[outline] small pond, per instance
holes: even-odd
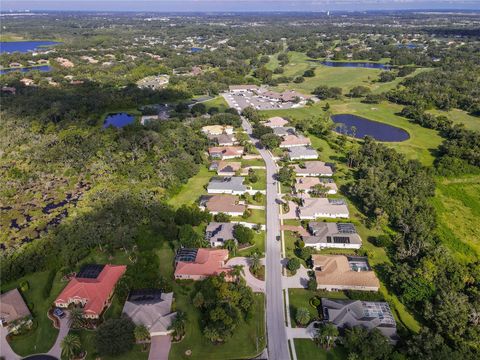
[[[135,118],[134,116],[126,113],[117,113],[115,114],[111,114],[107,116],[104,122],[103,127],[106,128],[110,126],[113,126],[118,128],[123,127],[130,124],[134,122]]]
[[[0,75],[6,74],[15,71],[19,71],[23,73],[25,73],[31,71],[49,72],[52,69],[51,66],[47,65],[41,65],[43,66],[28,67],[18,68],[14,68],[4,69],[0,70]]]
[[[340,114],[331,116],[333,122],[337,124],[335,131],[340,133],[360,139],[364,138],[366,136],[370,136],[379,141],[388,142],[401,142],[409,139],[410,137],[408,132],[400,128],[368,119],[358,116],[350,114]],[[351,128],[355,126],[355,130]]]
[[[321,64],[326,66],[335,67],[347,67],[362,68],[383,69],[388,70],[391,68],[390,65],[386,64],[379,63],[365,62],[346,62],[326,61],[322,61]]]
[[[42,50],[42,48],[55,45],[60,44],[59,42],[49,41],[15,41],[13,42],[0,42],[0,53],[11,53],[16,52],[25,53],[37,50]]]

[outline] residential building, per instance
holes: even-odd
[[[343,300],[322,298],[321,300],[324,319],[335,325],[341,332],[345,329],[360,326],[370,330],[377,329],[394,344],[399,340],[396,330],[396,323],[393,314],[387,302],[375,302],[356,300]]]
[[[288,154],[289,159],[292,160],[308,160],[317,159],[318,155],[317,151],[309,147],[301,146],[296,146],[298,147],[293,147],[288,149],[289,153]]]
[[[236,175],[237,172],[241,170],[241,162],[223,161],[213,161],[209,168],[210,171],[216,171],[218,176],[232,176]]]
[[[287,135],[295,135],[295,128],[291,127],[275,127],[274,129],[273,127],[273,132],[275,135],[283,137]]]
[[[148,330],[151,337],[165,335],[171,334],[173,330],[168,330],[177,313],[171,311],[173,298],[173,292],[168,293],[164,293],[160,290],[154,289],[143,289],[141,290],[132,290],[129,295],[124,305],[122,313],[131,319],[134,324],[139,325],[144,325]]]
[[[206,229],[206,239],[212,247],[216,247],[223,246],[227,240],[235,240],[234,233],[234,228],[236,224],[232,223],[228,223],[210,222]]]
[[[281,95],[281,100],[285,102],[294,102],[298,100],[300,101],[304,101],[312,98],[312,96],[303,94],[293,90],[286,90],[288,91],[284,91]]]
[[[336,194],[338,190],[337,186],[333,179],[329,178],[307,177],[300,177],[296,178],[295,189],[296,193],[304,192],[309,193],[315,188],[313,187],[320,185],[326,188],[326,194]]]
[[[123,265],[86,265],[81,270],[68,284],[62,291],[55,301],[55,306],[63,308],[67,308],[71,304],[79,305],[83,307],[84,315],[85,318],[98,319],[105,308],[108,304],[111,297],[114,291],[115,285],[125,272],[127,267]]]
[[[263,125],[271,128],[284,127],[287,123],[288,125],[288,121],[285,119],[281,117],[275,116],[277,117],[272,117],[268,119],[268,121]]]
[[[232,134],[227,134],[224,133],[220,134],[210,134],[207,136],[210,140],[214,141],[220,146],[232,146],[236,144],[237,142],[235,136]]]
[[[337,248],[358,249],[362,246],[362,241],[353,224],[349,223],[312,222],[309,222],[308,229],[311,235],[307,236],[301,236],[305,246],[313,247],[319,250],[325,248]]]
[[[224,159],[222,160],[237,158],[237,157],[241,157],[243,155],[244,149],[242,146],[227,146],[223,147],[213,147],[209,148],[209,154],[211,158],[216,159]]]
[[[229,91],[235,93],[253,92],[257,92],[259,89],[260,88],[256,85],[230,85],[229,87]]]
[[[302,206],[299,206],[299,219],[314,219],[323,217],[324,218],[349,218],[349,211],[345,201],[342,199],[313,198],[306,198],[302,200],[303,204]]]
[[[379,291],[380,283],[374,272],[371,270],[366,257],[359,257],[340,255],[317,255],[312,255],[313,267],[317,282],[317,288],[330,291],[347,290],[372,291]]]
[[[320,176],[333,176],[333,171],[332,166],[321,161],[309,161],[299,165],[294,165],[293,169],[296,175],[297,176],[304,177],[309,176],[313,177]]]
[[[31,314],[21,294],[17,288],[15,288],[0,295],[0,326],[6,328],[8,333],[15,332],[19,327],[29,322],[31,323]]]
[[[210,181],[207,187],[207,192],[210,194],[221,194],[242,195],[248,190],[247,186],[243,184],[244,180],[244,177],[234,176],[229,177],[213,177]]]
[[[224,133],[227,134],[233,134],[234,130],[235,129],[231,126],[217,125],[210,125],[202,127],[202,132],[207,135],[220,135]]]
[[[309,138],[302,135],[287,135],[285,136],[284,136],[283,140],[280,144],[279,148],[287,148],[298,147],[302,146],[303,147],[310,146],[311,142]]]
[[[229,273],[230,269],[224,265],[228,259],[229,253],[227,249],[214,249],[200,248],[198,249],[180,249],[177,253],[175,260],[175,271],[174,275],[175,279],[181,279],[202,280],[210,276],[220,275],[222,273]]]
[[[200,201],[200,208],[208,211],[214,215],[220,213],[224,213],[231,216],[242,216],[246,209],[246,205],[239,203],[237,196],[231,195],[212,195],[210,196],[203,196]]]

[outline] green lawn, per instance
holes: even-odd
[[[208,170],[205,166],[201,166],[200,171],[194,176],[188,180],[187,184],[182,185],[178,192],[174,195],[168,200],[168,204],[169,204],[175,207],[179,207],[185,204],[188,205],[192,204],[196,202],[200,196],[206,194],[204,186],[208,184],[211,177],[215,175],[214,173],[208,171]]]
[[[452,179],[439,178],[437,182],[436,192],[433,202],[438,218],[438,234],[443,243],[449,248],[460,261],[465,262],[474,262],[480,258],[480,230],[478,226],[480,215],[480,176],[467,177]]]
[[[254,246],[238,251],[237,256],[248,256],[257,250],[262,253],[266,252],[265,251],[265,232],[263,231],[258,231],[260,232],[255,232],[254,239]]]
[[[242,157],[241,161],[242,167],[255,166],[265,166],[265,164],[263,160],[261,159],[243,159]]]
[[[222,96],[218,96],[213,99],[203,102],[203,103],[207,108],[207,110],[213,107],[217,107],[218,108],[220,112],[224,111],[229,107],[226,101],[225,100]]]
[[[310,360],[314,359],[317,360],[345,360],[347,357],[347,351],[342,346],[338,346],[328,351],[321,348],[316,345],[312,340],[306,339],[294,339],[295,348],[298,360]]]
[[[466,128],[471,130],[480,131],[480,117],[473,116],[462,110],[458,109],[453,109],[449,111],[444,111],[433,109],[427,112],[437,115],[442,115],[447,117],[457,124],[464,124]]]
[[[179,290],[175,295],[176,299],[177,309],[181,309],[186,312],[188,320],[186,326],[186,336],[181,342],[172,344],[172,346],[169,357],[170,360],[185,359],[207,359],[212,360],[219,359],[248,359],[254,357],[264,349],[265,345],[264,298],[264,294],[255,294],[252,312],[252,317],[239,324],[233,337],[224,344],[218,345],[214,345],[202,335],[200,327],[200,314],[191,304],[191,298],[190,293],[193,288],[192,283],[183,283],[175,287]],[[191,350],[191,356],[184,355],[187,350]]]
[[[250,183],[246,182],[246,184],[252,187],[252,189],[257,190],[266,190],[266,170],[260,169],[254,169],[254,171],[258,178],[258,181],[255,183]]]
[[[247,218],[246,219],[240,216],[232,217],[232,221],[240,221],[253,223],[258,224],[265,224],[265,212],[264,210],[250,209],[251,213],[251,215]]]

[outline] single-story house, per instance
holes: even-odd
[[[15,288],[0,295],[0,327],[8,327],[8,332],[15,332],[17,328],[27,322],[31,322],[31,314],[21,294],[17,288]]]
[[[177,253],[175,260],[175,271],[174,275],[175,279],[183,279],[202,280],[210,276],[219,275],[222,273],[230,273],[230,268],[226,267],[225,264],[228,259],[229,253],[227,249],[214,249],[200,248],[198,249],[180,249]]]
[[[215,141],[219,146],[232,146],[236,144],[237,142],[234,135],[232,134],[227,134],[224,133],[220,134],[209,134],[208,136],[209,140]]]
[[[287,120],[281,117],[276,116],[274,117],[269,118],[267,122],[262,125],[272,128],[283,127],[289,122]]]
[[[247,186],[243,184],[245,177],[235,176],[227,177],[213,177],[210,181],[207,187],[207,192],[210,194],[221,194],[242,195],[248,190]]]
[[[241,168],[241,162],[218,161],[217,161],[216,162],[212,162],[212,163],[209,168],[210,171],[216,171],[219,176],[234,176]]]
[[[129,295],[124,305],[122,313],[131,319],[134,324],[139,325],[144,325],[148,330],[151,336],[169,335],[174,330],[168,330],[177,313],[171,311],[173,298],[173,292],[168,293],[164,293],[160,290],[152,289],[146,289],[144,290],[132,290]]]
[[[375,302],[356,300],[343,300],[322,298],[321,300],[324,319],[335,325],[339,330],[360,326],[370,330],[377,329],[394,344],[398,341],[398,336],[396,330],[396,322],[389,306],[387,302]]]
[[[233,134],[234,130],[232,126],[216,125],[210,125],[202,127],[202,132],[207,135],[220,135],[224,133],[227,134]]]
[[[209,154],[211,158],[216,159],[223,159],[223,160],[235,158],[240,157],[242,156],[244,152],[244,148],[241,146],[228,146],[224,147],[213,147],[209,148]]]
[[[311,142],[309,138],[302,135],[285,135],[283,139],[279,146],[281,148],[289,148],[303,146],[303,147],[310,146]]]
[[[290,160],[311,160],[316,159],[318,158],[318,154],[316,150],[315,150],[310,147],[300,146],[295,146],[297,147],[292,147],[288,149],[288,156]]]
[[[85,318],[98,319],[105,308],[108,304],[110,299],[113,294],[115,286],[125,272],[127,267],[123,265],[86,265],[80,271],[66,286],[55,300],[55,306],[63,308],[67,308],[70,304],[81,305],[83,308]]]
[[[311,222],[309,221],[308,228],[311,235],[307,236],[302,236],[302,239],[305,245],[319,250],[323,248],[339,248],[358,249],[362,246],[362,241],[360,236],[357,232],[354,225],[350,223]]]
[[[275,127],[274,129],[273,127],[273,132],[275,135],[283,137],[289,135],[295,135],[296,131],[295,132],[295,128],[291,127]]]
[[[321,161],[308,161],[300,165],[296,164],[293,168],[294,172],[295,172],[296,176],[304,177],[309,176],[315,177],[316,176],[333,176],[333,170],[332,166]]]
[[[284,91],[281,95],[281,100],[285,102],[292,102],[298,99],[301,101],[304,101],[309,99],[313,97],[312,96],[303,94],[293,90],[286,90],[288,91]]]
[[[304,205],[299,206],[299,219],[314,219],[322,217],[327,218],[349,218],[349,211],[344,199],[311,198],[306,198],[302,200]]]
[[[303,191],[308,193],[312,191],[315,186],[319,185],[324,186],[327,190],[327,194],[337,194],[338,188],[333,179],[329,178],[307,177],[300,177],[296,178],[295,189],[296,192],[299,193]]]
[[[330,291],[341,290],[379,291],[380,283],[377,277],[370,267],[366,257],[359,257],[340,255],[317,255],[312,255],[313,267],[317,282],[317,288]]]
[[[208,211],[212,214],[224,213],[231,216],[242,216],[246,208],[246,204],[240,204],[237,196],[231,195],[213,195],[209,196],[203,196],[200,201],[200,208]]]
[[[205,236],[207,241],[209,241],[210,245],[213,247],[223,246],[227,240],[235,240],[234,233],[234,228],[236,224],[232,223],[218,222],[210,222],[207,227]]]
[[[259,89],[260,88],[256,85],[230,85],[229,87],[229,91],[235,93],[239,93],[252,92],[257,92]]]

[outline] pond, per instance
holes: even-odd
[[[113,126],[118,128],[123,127],[130,124],[134,122],[135,118],[134,116],[127,113],[117,113],[115,114],[111,114],[107,116],[104,122],[103,127],[106,128],[110,126]]]
[[[18,68],[14,68],[4,69],[0,70],[0,75],[6,74],[15,71],[19,71],[23,73],[25,73],[31,71],[49,72],[52,69],[51,66],[47,65],[41,65],[43,66],[28,67]]]
[[[344,67],[365,68],[380,69],[389,70],[391,65],[379,63],[365,62],[346,62],[326,61],[322,61],[321,64],[332,67]]]
[[[337,124],[335,131],[346,135],[361,139],[368,135],[379,141],[388,142],[401,142],[409,139],[410,137],[408,132],[400,128],[368,119],[358,116],[350,114],[331,115],[333,122]],[[355,126],[355,130],[351,128]]]
[[[59,42],[49,41],[15,41],[13,42],[0,42],[0,54],[7,53],[11,53],[16,52],[25,53],[37,50],[41,50],[45,47],[60,44]]]

